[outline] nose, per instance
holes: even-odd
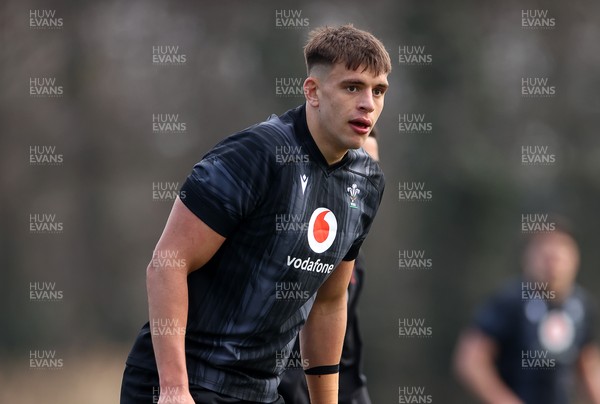
[[[364,92],[362,97],[360,97],[358,107],[361,110],[368,112],[373,112],[375,109],[375,101],[371,90]]]

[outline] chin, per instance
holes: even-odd
[[[353,142],[351,143],[346,145],[346,148],[349,149],[356,150],[361,148],[364,144],[364,142]]]
[[[367,137],[368,139],[368,134],[362,135],[353,134],[353,136],[347,141],[348,148],[355,149],[357,149],[361,147],[365,144]]]

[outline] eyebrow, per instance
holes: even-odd
[[[343,86],[352,85],[367,85],[364,81],[356,79],[351,79],[347,80],[343,80],[340,84]],[[375,87],[388,89],[389,85],[385,83],[379,83],[374,86]]]

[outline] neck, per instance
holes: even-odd
[[[333,145],[328,140],[324,130],[319,123],[319,122],[316,110],[308,105],[306,105],[306,112],[307,124],[309,131],[319,150],[326,160],[329,165],[332,165],[342,160],[342,159],[348,150],[341,150]]]
[[[570,287],[568,288],[564,288],[556,290],[556,300],[561,303],[562,303],[567,300],[567,299],[571,294],[573,289],[574,288]]]

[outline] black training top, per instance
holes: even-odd
[[[338,396],[340,402],[350,402],[358,390],[366,385],[366,378],[362,371],[362,341],[358,321],[358,303],[362,288],[364,284],[365,268],[364,256],[360,254],[356,259],[351,281],[348,286],[348,303],[347,324],[340,364],[339,385],[339,392]],[[289,354],[290,359],[287,364],[286,370],[282,376],[278,391],[286,402],[298,404],[310,404],[310,400],[303,368],[308,364],[302,361],[298,339],[293,349]]]
[[[285,353],[292,349],[297,335],[308,316],[318,289],[342,260],[354,260],[368,232],[381,200],[384,187],[383,175],[377,163],[362,149],[349,151],[339,163],[329,166],[307,128],[305,106],[300,106],[278,117],[273,115],[268,120],[228,137],[216,146],[196,165],[181,189],[180,198],[191,211],[226,240],[211,260],[202,268],[188,276],[189,306],[186,334],[186,359],[190,382],[223,394],[249,401],[270,402],[276,400],[279,377],[285,368]],[[142,329],[128,358],[128,364],[149,369],[156,369],[151,340],[151,328],[147,323]]]
[[[579,286],[575,286],[571,295],[564,302],[557,301],[555,293],[549,289],[546,283],[525,281],[520,279],[510,283],[494,296],[480,309],[475,321],[476,326],[495,341],[499,348],[498,356],[496,364],[500,375],[506,384],[527,404],[566,404],[571,402],[575,384],[576,362],[583,347],[593,340],[593,324],[592,306],[588,296]]]

